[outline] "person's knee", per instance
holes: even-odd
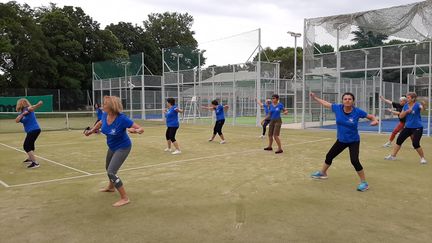
[[[123,184],[120,178],[115,174],[111,172],[108,172],[107,174],[109,179],[113,184],[116,188],[120,188]]]
[[[353,163],[352,164],[357,172],[361,171],[362,169],[363,171],[363,168],[359,160],[355,160],[351,162]]]
[[[420,141],[413,140],[412,144],[414,148],[414,149],[418,149],[421,148],[420,143]]]
[[[23,147],[24,151],[27,153],[34,150],[34,148],[32,148],[32,146],[28,144],[24,144]]]
[[[170,138],[170,140],[172,143],[176,142],[176,139],[174,138]]]

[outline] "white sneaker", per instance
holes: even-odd
[[[425,158],[421,158],[420,163],[421,164],[426,164],[427,162]]]
[[[393,155],[389,155],[387,156],[383,159],[388,160],[392,160],[392,161],[396,160],[396,157],[392,156]]]
[[[174,154],[173,155],[181,154],[181,151],[179,150],[175,150],[175,151],[170,154]]]
[[[223,140],[219,143],[221,144],[225,144],[226,142],[227,141]]]
[[[171,148],[165,148],[164,151],[167,152],[171,152]]]
[[[388,142],[384,144],[383,147],[391,147],[391,142]]]
[[[260,139],[264,138],[264,135],[260,135],[259,138],[262,138]]]

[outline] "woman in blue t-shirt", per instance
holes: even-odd
[[[317,97],[314,93],[310,93],[310,97],[322,105],[327,108],[331,108],[334,113],[335,113],[337,129],[337,139],[335,143],[329,151],[326,156],[325,162],[321,170],[313,173],[310,177],[317,179],[327,179],[327,170],[331,165],[334,158],[347,148],[349,148],[350,158],[351,162],[358,174],[361,181],[357,188],[358,191],[366,191],[368,188],[368,183],[366,182],[364,170],[359,160],[359,154],[360,138],[358,130],[358,122],[360,118],[366,118],[371,120],[370,126],[375,126],[379,123],[374,115],[368,114],[364,111],[354,106],[355,96],[351,93],[347,92],[342,95],[342,100],[343,104],[332,104],[324,100]]]
[[[43,105],[43,101],[40,101],[35,105],[32,106],[28,100],[24,98],[17,100],[16,111],[21,113],[16,117],[15,122],[23,124],[26,135],[23,146],[24,151],[27,153],[28,157],[23,163],[30,163],[26,168],[38,168],[40,165],[36,160],[34,153],[35,147],[35,142],[41,132],[41,130],[36,118],[34,111]]]
[[[229,109],[229,105],[221,105],[217,100],[213,100],[210,106],[202,106],[203,109],[206,109],[212,111],[214,110],[216,115],[216,122],[213,130],[213,134],[211,138],[209,138],[208,142],[212,142],[217,134],[220,136],[221,140],[220,144],[225,144],[226,142],[224,136],[222,132],[222,128],[225,122],[225,116],[224,114],[227,109]]]
[[[264,121],[262,125],[263,130],[262,131],[262,136],[261,134],[260,138],[264,138],[265,137],[266,129],[271,120],[269,116],[268,118],[269,111],[270,113],[271,100],[269,99],[267,99],[264,104],[259,100],[257,100],[257,104],[262,108],[263,108],[265,113],[265,117]]]
[[[124,114],[122,112],[123,108],[120,99],[114,96],[105,96],[103,106],[104,112],[100,121],[91,129],[86,131],[84,135],[88,136],[96,132],[101,128],[101,132],[107,136],[107,141],[108,149],[106,159],[106,168],[108,177],[110,181],[108,187],[99,190],[103,192],[114,192],[116,188],[120,194],[120,200],[113,204],[114,208],[128,204],[130,202],[121,180],[117,175],[117,173],[131,151],[132,144],[127,132],[132,133],[142,134],[145,130],[134,122]]]
[[[103,111],[103,110],[100,104],[99,103],[95,103],[94,108],[96,112],[97,116],[97,119],[95,123],[93,124],[95,125],[102,119]],[[101,131],[97,131],[94,133],[98,133]]]
[[[274,152],[277,154],[283,153],[281,142],[279,137],[282,124],[281,113],[286,114],[284,115],[288,114],[288,110],[289,109],[285,108],[283,104],[279,102],[279,97],[277,94],[273,94],[271,98],[272,103],[270,104],[269,111],[267,115],[260,124],[264,125],[266,120],[270,120],[269,131],[268,136],[269,140],[269,144],[268,145],[264,150],[268,151],[272,151],[273,149],[272,150],[273,138],[276,142],[279,149]]]
[[[407,98],[407,103],[403,106],[403,110],[399,115],[400,118],[406,118],[405,127],[400,133],[397,139],[396,144],[391,154],[385,157],[386,160],[395,160],[396,156],[402,145],[405,140],[410,136],[412,140],[412,145],[419,155],[421,164],[426,164],[427,162],[424,157],[424,153],[420,145],[420,141],[423,133],[423,127],[421,119],[421,113],[425,108],[425,103],[423,102],[420,103],[416,102],[417,98],[417,94],[414,92],[410,92],[406,94]]]
[[[164,112],[166,121],[167,128],[166,132],[167,148],[163,151],[170,152],[171,152],[171,144],[173,144],[175,148],[175,152],[172,152],[173,155],[180,154],[181,152],[179,145],[175,138],[176,133],[179,127],[179,122],[178,113],[182,113],[183,111],[182,109],[178,108],[176,104],[175,103],[175,99],[173,98],[168,98],[167,101],[167,108]]]

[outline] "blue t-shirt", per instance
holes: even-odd
[[[102,118],[103,110],[100,108],[98,108],[97,111],[97,120],[101,120]]]
[[[413,106],[411,113],[409,113],[405,116],[406,120],[405,127],[410,128],[421,128],[423,127],[421,119],[421,112],[420,105],[419,103],[415,103]],[[409,109],[409,105],[408,103],[404,105],[403,110],[404,111],[405,111]]]
[[[177,105],[175,105],[170,108],[170,110],[169,108],[165,114],[166,122],[167,127],[179,127],[178,112],[176,111],[177,107]]]
[[[282,113],[284,109],[284,105],[281,103],[279,103],[276,105],[271,104],[270,107],[269,114],[270,112],[270,119],[273,120],[280,119],[281,117],[281,111]]]
[[[216,120],[218,121],[226,119],[225,118],[224,113],[224,109],[223,105],[218,105],[215,109],[216,116]]]
[[[115,151],[122,148],[126,148],[132,146],[131,141],[127,133],[126,129],[131,127],[134,122],[125,115],[123,113],[119,113],[115,120],[108,126],[107,119],[107,113],[103,113],[102,118],[102,125],[101,129],[102,133],[107,136],[107,144],[110,150],[114,152]]]
[[[265,114],[266,117],[269,113],[270,111],[269,105],[265,104],[263,106]]]
[[[33,112],[29,112],[27,115],[23,116],[21,120],[19,121],[23,124],[25,132],[28,133],[32,131],[39,130],[40,128],[40,127],[36,119],[35,113]],[[21,114],[26,111],[28,111],[28,108],[24,108]]]
[[[366,118],[368,114],[364,111],[354,106],[350,114],[345,113],[343,109],[343,104],[332,104],[331,108],[334,113],[336,117],[337,131],[337,138],[340,142],[345,143],[349,143],[356,142],[360,141],[360,138],[358,130],[358,122],[360,118]]]

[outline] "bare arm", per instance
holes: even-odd
[[[398,115],[400,115],[401,112],[396,111],[392,109],[389,109],[387,110],[393,114]]]
[[[259,100],[257,100],[257,104],[262,108],[263,108],[263,103]]]
[[[35,110],[39,108],[43,105],[43,102],[41,101],[39,101],[36,105],[30,106],[28,109],[29,112],[33,112]]]
[[[203,106],[200,108],[205,109],[206,109],[210,111],[214,110],[214,108],[209,106]]]
[[[222,107],[225,109],[223,110],[228,110],[230,108],[228,107],[230,106],[226,105]]]
[[[102,121],[98,121],[94,126],[92,129],[88,130],[84,133],[86,135],[84,136],[89,136],[94,133],[100,129],[102,125]]]
[[[424,111],[426,106],[426,102],[424,101],[420,101],[421,105],[420,106],[421,113],[422,112]]]
[[[386,103],[392,105],[392,101],[384,98],[385,97],[381,96],[379,98]]]
[[[185,111],[183,110],[179,108],[178,108],[175,110],[179,113],[183,113]]]
[[[331,108],[331,105],[333,105],[329,102],[325,100],[318,98],[315,94],[311,92],[310,94],[311,98],[312,98],[316,101],[322,105],[327,108]]]
[[[15,120],[17,124],[18,123],[19,123],[23,117],[29,113],[28,111],[24,111],[24,112],[18,115]]]
[[[128,127],[128,132],[131,133],[138,134],[142,134],[144,132],[144,128],[139,125],[138,124],[134,122],[132,126],[129,129]]]
[[[283,110],[283,114],[287,115],[288,113],[288,108],[284,108]]]
[[[370,114],[368,114],[366,118],[370,120],[371,121],[370,125],[373,126],[374,126],[378,125],[379,121],[378,120],[374,115]]]

